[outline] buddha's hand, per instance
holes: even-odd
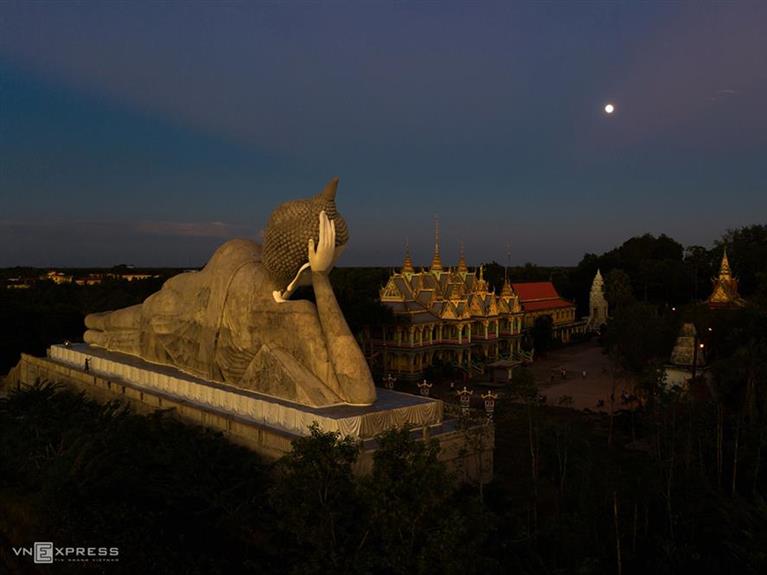
[[[329,272],[333,265],[335,254],[335,243],[336,235],[334,222],[328,218],[324,210],[319,213],[319,237],[316,249],[314,239],[310,238],[308,242],[308,256],[310,267],[313,272],[325,273]]]

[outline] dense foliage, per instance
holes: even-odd
[[[84,317],[89,313],[121,308],[139,303],[161,287],[163,280],[175,272],[159,270],[162,277],[132,282],[116,279],[106,280],[101,285],[83,286],[72,284],[59,285],[49,281],[40,281],[33,288],[22,290],[0,288],[0,370],[0,374],[4,374],[17,363],[21,352],[44,356],[46,348],[55,343],[60,343],[66,340],[81,341],[84,330]]]
[[[496,416],[495,481],[480,494],[474,485],[458,489],[437,456],[437,444],[416,442],[407,431],[383,435],[369,475],[359,476],[352,472],[360,453],[355,442],[315,428],[283,459],[271,465],[213,433],[178,423],[168,413],[141,417],[115,403],[104,406],[48,385],[13,392],[0,403],[0,571],[28,573],[28,562],[10,556],[10,545],[46,539],[69,544],[119,546],[121,560],[118,564],[93,565],[92,572],[117,573],[642,573],[763,573],[767,565],[767,510],[763,498],[765,482],[760,463],[765,434],[766,391],[759,385],[750,403],[737,393],[725,402],[698,400],[658,388],[644,408],[610,417],[539,404],[534,380],[515,376],[520,402],[502,401]],[[80,571],[62,563],[56,569],[63,573]],[[762,362],[755,373],[760,379],[766,374]],[[556,402],[568,407],[568,397]]]
[[[274,465],[266,465],[257,455],[229,443],[218,434],[181,424],[167,414],[138,416],[116,402],[103,405],[48,384],[12,391],[0,404],[0,572],[23,572],[30,560],[13,558],[9,545],[49,539],[61,545],[117,546],[120,550],[120,563],[91,566],[106,573],[416,573],[476,573],[479,547],[487,533],[483,512],[473,493],[458,492],[444,465],[437,461],[438,444],[417,442],[407,430],[381,436],[370,476],[358,476],[352,472],[360,447],[351,440],[312,427],[310,436],[296,441],[294,451]],[[76,574],[83,566],[59,564],[56,571]]]

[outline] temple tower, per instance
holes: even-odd
[[[738,293],[738,284],[737,279],[732,276],[730,265],[728,260],[726,247],[725,247],[718,276],[712,280],[713,284],[713,288],[712,293],[708,300],[709,307],[714,309],[719,308],[729,308],[742,307],[745,303]]]
[[[608,317],[608,304],[604,296],[604,281],[599,268],[592,283],[590,294],[590,309],[587,326],[587,331],[595,332],[600,330],[601,326],[607,323]]]

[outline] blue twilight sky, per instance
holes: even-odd
[[[709,244],[729,227],[767,221],[767,1],[733,3],[468,2],[22,3],[0,3],[0,265],[200,265],[223,240],[240,235],[257,238],[272,209],[282,200],[312,195],[332,176],[341,175],[338,203],[350,226],[351,242],[341,265],[397,265],[407,238],[417,265],[429,262],[434,214],[439,214],[445,263],[454,263],[462,239],[470,264],[489,259],[504,261],[510,243],[513,263],[575,264],[585,252],[600,252],[642,232],[667,233],[685,244]],[[609,118],[601,109],[610,100],[618,110]]]

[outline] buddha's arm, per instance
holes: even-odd
[[[375,389],[370,371],[366,361],[344,318],[331,287],[328,275],[333,263],[335,248],[335,226],[322,211],[319,216],[319,233],[318,244],[315,248],[313,239],[309,241],[309,261],[312,271],[312,279],[318,313],[328,353],[336,375],[348,402],[356,404],[372,404],[376,397]]]
[[[348,397],[348,402],[356,404],[369,404],[374,402],[376,397],[371,374],[365,358],[357,342],[351,332],[339,307],[327,274],[320,272],[312,272],[312,279],[317,308],[329,355],[341,387]]]

